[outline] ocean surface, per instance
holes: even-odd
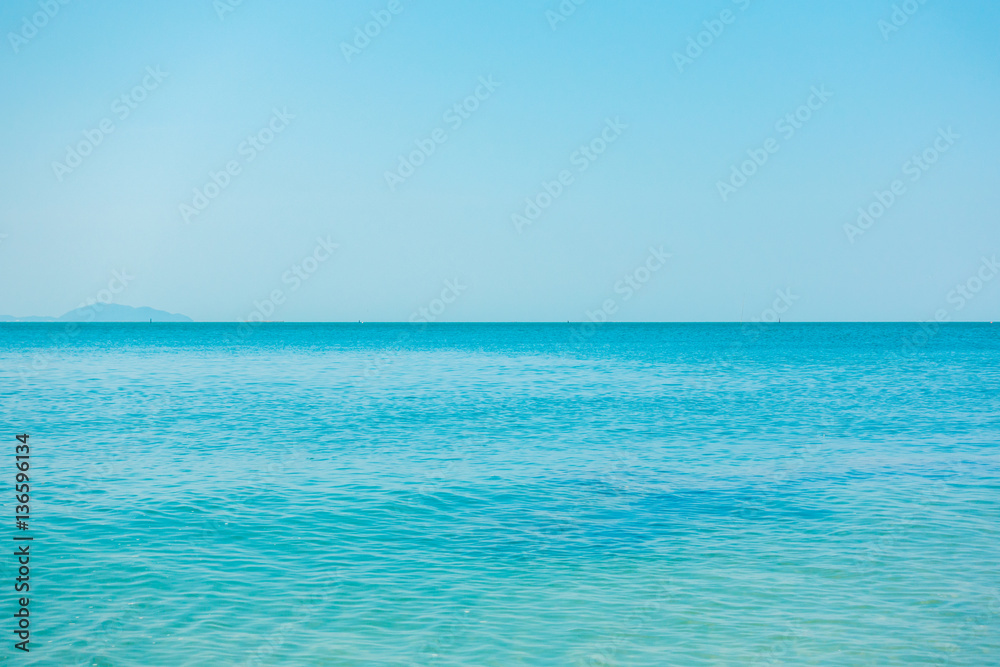
[[[2,538],[14,545],[14,434],[31,434],[31,653],[14,651],[14,549],[4,549],[0,665],[180,665],[998,665],[1000,656],[1000,324],[953,324],[925,330],[914,324],[760,325],[716,324],[352,325],[98,324],[4,324],[0,326],[5,527]]]

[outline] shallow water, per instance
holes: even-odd
[[[1000,439],[1000,325],[948,325],[925,337],[915,325],[521,325],[262,325],[243,335],[231,324],[118,325],[0,324],[3,418],[12,457],[15,431],[32,434],[32,653],[15,656],[7,627],[0,655],[12,663],[47,665],[537,665],[923,664],[988,665],[1000,663],[1000,503],[997,450]]]

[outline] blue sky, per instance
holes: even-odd
[[[725,321],[762,316],[781,293],[794,295],[782,316],[785,321],[927,320],[943,309],[952,320],[1000,320],[1000,279],[982,265],[1000,251],[1000,131],[1000,8],[993,2],[763,1],[584,3],[555,23],[560,2],[270,2],[247,0],[223,13],[212,0],[123,4],[9,0],[0,9],[0,78],[5,93],[0,97],[0,313],[57,315],[101,294],[118,270],[131,277],[116,302],[184,313],[198,320],[243,321],[277,290],[282,298],[268,318],[292,321],[407,321],[458,284],[432,318],[443,321],[579,321],[613,300],[611,319],[623,321]],[[196,216],[183,214],[205,187],[232,163],[236,172]],[[412,173],[390,188],[385,178],[420,145],[435,148]],[[866,229],[846,230],[896,182],[900,193]],[[529,225],[515,223],[528,209],[566,171],[568,182]],[[390,21],[347,61],[343,47],[374,18]],[[89,140],[102,139],[68,171],[67,150]],[[954,290],[978,275],[979,289],[959,307]],[[736,166],[752,173],[740,187],[720,195]],[[798,111],[804,118],[791,136],[776,123]],[[671,256],[653,272],[645,269],[652,247]],[[676,58],[700,38],[704,46],[681,69]],[[908,160],[929,150],[936,161],[915,172]],[[38,29],[24,28],[47,5]],[[468,105],[458,126],[454,104]],[[578,151],[596,141],[592,160]],[[645,278],[632,293],[621,284]],[[765,152],[763,165],[743,164]]]

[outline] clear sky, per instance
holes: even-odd
[[[623,321],[729,321],[760,316],[777,303],[784,321],[925,320],[942,311],[952,320],[1000,320],[1000,276],[987,260],[1000,253],[1000,5],[991,0],[695,1],[680,2],[379,0],[362,2],[195,0],[118,3],[7,0],[0,7],[0,287],[0,314],[57,315],[113,291],[115,302],[179,312],[207,322],[244,320],[259,307],[269,319],[292,321],[402,321],[425,316],[441,321],[579,321],[591,316]]]

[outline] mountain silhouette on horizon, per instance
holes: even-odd
[[[96,303],[90,306],[74,309],[58,317],[39,316],[17,317],[6,315],[0,315],[0,322],[154,322],[194,322],[191,318],[181,314],[171,313],[149,307],[133,307],[124,305]]]

